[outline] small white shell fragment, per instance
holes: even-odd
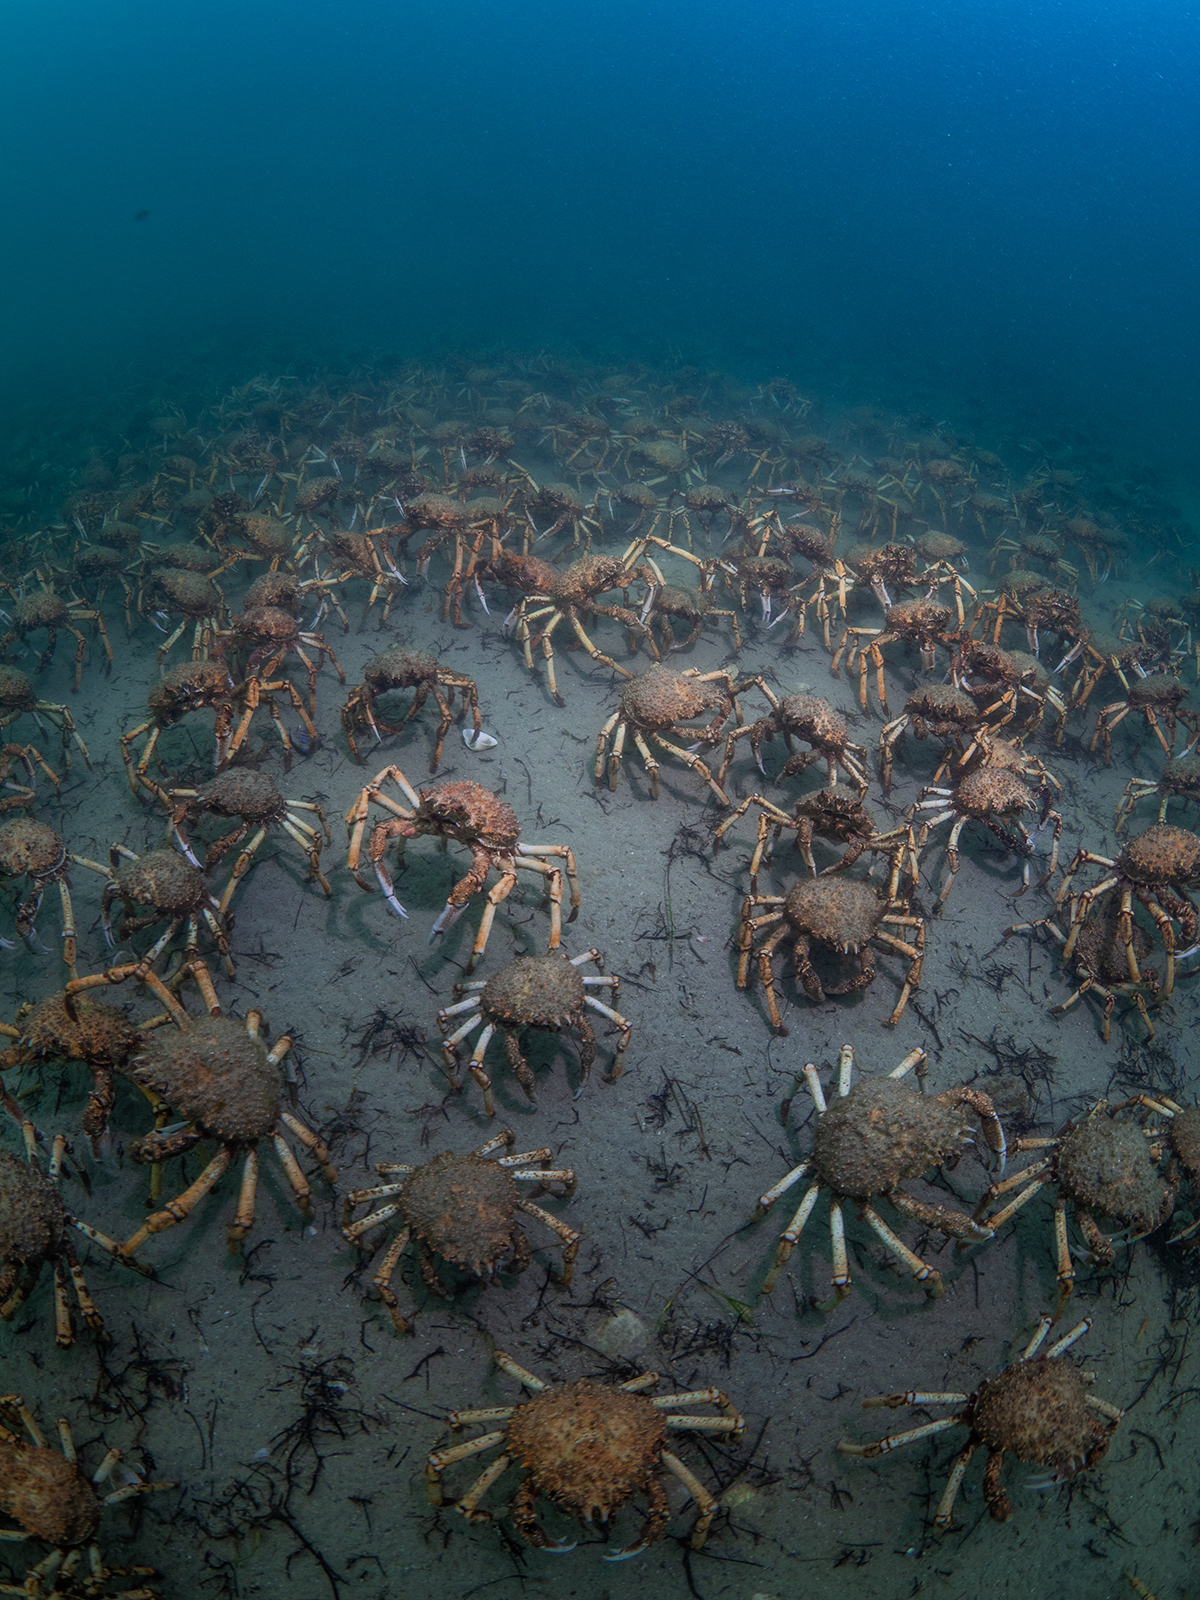
[[[649,1340],[649,1329],[629,1308],[623,1307],[593,1332],[593,1344],[609,1357],[629,1357],[645,1347]]]
[[[481,750],[495,747],[499,743],[496,738],[483,730],[477,734],[471,729],[463,728],[462,733],[463,742],[468,749],[475,750]]]

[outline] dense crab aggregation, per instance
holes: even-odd
[[[474,1422],[503,1422],[507,1425],[462,1444],[433,1452],[427,1462],[429,1497],[435,1506],[454,1505],[469,1521],[490,1522],[492,1513],[481,1508],[482,1497],[512,1462],[525,1472],[509,1513],[520,1536],[533,1547],[561,1553],[575,1547],[550,1540],[536,1518],[536,1500],[542,1496],[588,1525],[598,1522],[606,1529],[619,1510],[637,1495],[645,1496],[650,1512],[634,1543],[605,1557],[616,1561],[637,1555],[664,1534],[670,1512],[658,1472],[663,1466],[683,1484],[700,1509],[689,1540],[693,1549],[703,1546],[718,1502],[678,1457],[666,1448],[670,1427],[740,1437],[745,1425],[742,1417],[721,1390],[709,1389],[649,1399],[639,1392],[657,1384],[657,1374],[649,1373],[615,1386],[588,1379],[549,1386],[497,1349],[495,1364],[534,1392],[534,1398],[515,1406],[453,1413],[448,1421],[455,1431]],[[446,1500],[442,1479],[448,1467],[497,1446],[504,1451],[459,1499]],[[721,1416],[671,1415],[671,1406],[717,1405]]]
[[[823,877],[798,883],[785,895],[751,895],[744,899],[738,931],[738,988],[748,987],[752,961],[762,984],[772,1025],[781,1036],[788,1034],[780,1013],[772,957],[785,940],[792,946],[798,981],[811,1003],[822,1004],[827,996],[861,993],[876,977],[873,942],[907,959],[909,964],[897,1004],[887,1022],[894,1026],[903,1014],[911,993],[919,985],[924,956],[925,920],[910,913],[905,900],[885,899],[869,884],[858,880]],[[892,928],[913,929],[911,944],[888,930]],[[834,970],[822,976],[812,962],[815,955]],[[771,930],[757,949],[753,946],[756,934],[765,929]]]
[[[962,1424],[970,1430],[968,1440],[955,1461],[934,1518],[934,1526],[943,1532],[952,1526],[954,1504],[973,1455],[981,1445],[988,1451],[982,1491],[991,1518],[1002,1523],[1012,1517],[1013,1507],[1001,1481],[1005,1452],[1053,1471],[1056,1481],[1069,1481],[1101,1460],[1124,1413],[1088,1391],[1087,1379],[1064,1354],[1091,1327],[1091,1318],[1084,1320],[1042,1354],[1038,1354],[1052,1323],[1047,1315],[1018,1361],[983,1383],[973,1394],[946,1392],[907,1392],[864,1400],[864,1408],[950,1404],[962,1407],[955,1414],[864,1445],[843,1441],[837,1447],[843,1454],[871,1458]]]
[[[595,1055],[595,1037],[586,1013],[590,1010],[602,1016],[619,1030],[619,1041],[608,1077],[611,1082],[621,1075],[633,1025],[619,1013],[620,977],[604,973],[603,957],[593,948],[570,960],[557,950],[544,957],[521,957],[507,965],[487,980],[455,985],[453,1004],[439,1012],[438,1021],[443,1033],[443,1053],[453,1090],[461,1088],[459,1046],[477,1027],[482,1029],[469,1060],[469,1070],[483,1093],[486,1114],[495,1115],[491,1079],[484,1064],[487,1047],[497,1031],[502,1035],[510,1068],[531,1102],[534,1098],[535,1080],[521,1049],[521,1034],[526,1030],[556,1033],[573,1032],[579,1036],[579,1093],[587,1081]],[[585,977],[578,969],[589,962],[596,964],[598,975]],[[602,1001],[591,991],[608,989],[611,1005]]]
[[[522,1273],[533,1259],[518,1214],[530,1217],[550,1229],[563,1245],[563,1272],[555,1277],[564,1288],[571,1283],[581,1234],[520,1194],[517,1185],[520,1181],[559,1186],[565,1199],[574,1194],[575,1178],[571,1170],[552,1167],[553,1151],[545,1148],[488,1159],[499,1148],[511,1149],[516,1136],[504,1129],[477,1150],[461,1156],[445,1150],[420,1166],[378,1162],[375,1169],[382,1180],[404,1178],[347,1195],[341,1229],[348,1242],[359,1243],[371,1231],[398,1216],[401,1224],[373,1280],[398,1332],[411,1333],[409,1321],[401,1315],[392,1280],[405,1250],[415,1238],[421,1276],[429,1290],[446,1300],[455,1294],[443,1272],[491,1282],[502,1272]],[[379,1208],[353,1222],[354,1210],[363,1204]]]
[[[928,1097],[900,1081],[914,1068],[922,1075],[927,1053],[917,1047],[885,1078],[862,1079],[852,1086],[854,1051],[848,1044],[839,1053],[835,1098],[828,1104],[815,1064],[807,1063],[802,1071],[818,1114],[811,1154],[761,1197],[755,1215],[761,1218],[780,1197],[806,1177],[811,1180],[798,1209],[781,1236],[762,1291],[771,1292],[809,1220],[822,1190],[829,1192],[833,1299],[827,1304],[812,1300],[821,1310],[830,1310],[849,1294],[851,1282],[845,1241],[844,1202],[851,1202],[889,1251],[934,1298],[943,1294],[941,1274],[904,1245],[877,1210],[874,1202],[884,1200],[907,1217],[965,1243],[990,1239],[993,1229],[957,1210],[916,1200],[901,1185],[944,1163],[956,1160],[970,1141],[970,1112],[979,1119],[993,1160],[1003,1169],[1006,1151],[1005,1135],[988,1096],[967,1086],[953,1089]]]

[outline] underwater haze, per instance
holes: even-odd
[[[464,347],[570,345],[586,355],[655,358],[667,349],[746,373],[854,373],[962,398],[987,411],[1052,409],[1150,446],[1191,447],[1197,416],[1198,17],[1195,5],[1046,3],[652,3],[642,0],[315,4],[262,0],[171,5],[50,0],[5,8],[2,119],[4,388],[14,398],[84,391],[194,361],[252,367],[273,349],[282,361]]]

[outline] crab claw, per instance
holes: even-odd
[[[434,939],[455,925],[464,912],[467,906],[454,906],[449,900],[446,905],[432,926],[429,942],[432,943]]]
[[[539,1547],[543,1553],[560,1555],[564,1555],[573,1551],[578,1547],[576,1542],[554,1541],[547,1540],[544,1544]]]
[[[627,1560],[643,1552],[648,1546],[644,1540],[639,1540],[623,1549],[606,1554],[603,1558],[606,1562],[614,1562]]]

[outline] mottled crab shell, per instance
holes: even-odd
[[[175,850],[165,848],[148,852],[136,861],[125,862],[116,873],[113,881],[120,896],[128,901],[157,908],[167,914],[182,913],[192,910],[204,900],[205,888],[202,874]]]
[[[370,660],[364,670],[364,680],[378,694],[390,689],[409,687],[424,682],[436,682],[440,663],[434,655],[394,644]]]
[[[194,616],[205,616],[219,610],[221,597],[213,583],[202,574],[188,570],[167,568],[154,571],[152,575],[153,582],[172,608]]]
[[[61,1549],[90,1542],[99,1528],[102,1504],[90,1482],[75,1463],[47,1448],[0,1442],[0,1507],[29,1534]]]
[[[67,617],[67,608],[61,597],[51,590],[44,588],[19,599],[13,609],[14,621],[19,629],[34,629],[40,627],[58,625]]]
[[[820,697],[803,694],[788,695],[782,700],[776,715],[781,726],[829,745],[843,746],[849,741],[849,726],[843,717],[826,701]]]
[[[152,1090],[182,1116],[200,1125],[210,1137],[238,1142],[259,1139],[273,1130],[279,1116],[284,1077],[278,1065],[269,1065],[263,1042],[251,1038],[244,1025],[232,1018],[211,1017],[190,1021],[185,1028],[155,1031],[127,1071],[141,1087]]]
[[[846,952],[856,952],[865,947],[886,912],[886,905],[869,885],[852,879],[826,879],[802,880],[789,891],[784,904],[784,914],[792,925],[832,948]]]
[[[495,1161],[474,1154],[458,1155],[444,1151],[412,1173],[405,1181],[399,1201],[405,1220],[425,1243],[454,1265],[481,1277],[511,1255],[517,1187],[509,1172]]]
[[[22,1263],[40,1263],[57,1255],[68,1230],[65,1210],[55,1188],[38,1169],[7,1152],[0,1152],[0,1258]]]
[[[37,695],[30,680],[26,674],[10,666],[0,666],[0,707],[10,710],[30,710],[37,704]]]
[[[245,610],[233,618],[233,627],[236,632],[250,640],[265,646],[284,644],[296,637],[298,630],[296,619],[288,612],[279,607],[264,605]]]
[[[215,776],[199,790],[193,805],[197,809],[225,817],[239,816],[252,822],[272,819],[284,810],[285,802],[273,779],[268,775],[249,768],[235,768]]]
[[[1058,1150],[1056,1164],[1058,1179],[1079,1204],[1094,1208],[1143,1232],[1162,1222],[1170,1192],[1148,1150],[1145,1135],[1137,1124],[1100,1114],[1087,1119],[1065,1136]]]
[[[205,703],[209,703],[232,688],[232,681],[226,668],[217,661],[183,662],[169,669],[148,696],[148,710],[160,721],[167,722],[181,716],[188,710]]]
[[[1061,1476],[1071,1475],[1101,1458],[1107,1446],[1110,1429],[1086,1404],[1087,1388],[1075,1364],[1061,1356],[1016,1363],[982,1384],[972,1404],[973,1429],[989,1449],[1010,1451],[1020,1459],[1054,1469]]]
[[[123,1065],[141,1037],[122,1011],[80,995],[73,997],[71,1013],[66,1008],[64,991],[59,991],[38,1003],[23,1021],[23,1042],[38,1055],[118,1067]]]
[[[1075,962],[1085,964],[1105,985],[1127,983],[1130,979],[1128,959],[1120,925],[1119,909],[1115,902],[1111,902],[1104,914],[1087,918],[1081,925],[1075,952]],[[1145,959],[1153,949],[1151,938],[1137,922],[1131,922],[1132,945],[1143,978],[1151,982],[1157,974],[1145,966]]]
[[[961,1110],[925,1096],[897,1079],[860,1079],[846,1096],[834,1099],[815,1125],[813,1162],[822,1179],[838,1193],[860,1200],[887,1192],[959,1152],[970,1128]]]
[[[24,874],[39,875],[49,873],[64,861],[64,846],[61,837],[50,827],[27,818],[19,818],[0,825],[0,873],[18,876]]]
[[[422,832],[446,833],[465,842],[475,838],[485,838],[494,849],[511,849],[519,840],[520,826],[514,810],[491,791],[472,781],[439,783],[421,791],[418,818]]]
[[[1116,872],[1136,883],[1153,884],[1170,882],[1191,884],[1200,882],[1200,837],[1188,830],[1166,824],[1159,824],[1148,829],[1125,846],[1116,862]]]
[[[648,728],[665,727],[700,716],[716,704],[711,685],[701,684],[663,666],[655,665],[630,681],[621,692],[621,713],[625,719]]]
[[[480,1009],[489,1017],[499,1022],[549,1029],[566,1026],[584,1002],[585,987],[577,968],[560,952],[544,956],[518,958],[497,972],[486,982],[480,996]]]
[[[1128,704],[1134,708],[1176,708],[1189,694],[1188,686],[1170,673],[1153,673],[1131,684],[1128,696]]]
[[[660,1458],[667,1442],[664,1415],[646,1398],[588,1380],[551,1387],[516,1408],[507,1426],[507,1448],[530,1473],[536,1490],[582,1519],[605,1522],[638,1491]]]
[[[1036,802],[1029,788],[1008,769],[984,766],[964,777],[955,790],[954,803],[959,811],[975,817],[990,816],[1036,809]]]
[[[905,707],[906,712],[934,721],[952,721],[970,724],[978,718],[978,709],[974,701],[963,691],[951,685],[934,684],[922,687],[911,695]]]

